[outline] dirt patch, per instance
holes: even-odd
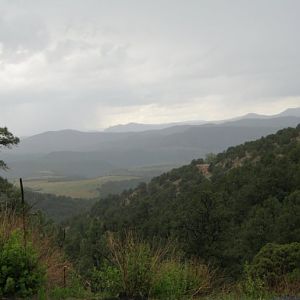
[[[208,177],[212,174],[209,171],[209,166],[211,165],[207,164],[197,164],[196,167],[198,168],[199,172],[203,174],[206,177]]]

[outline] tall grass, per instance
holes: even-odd
[[[112,262],[119,271],[121,282],[123,292],[128,296],[141,296],[148,297],[153,284],[153,279],[158,271],[162,260],[169,251],[169,245],[162,247],[158,247],[155,249],[151,248],[150,244],[144,242],[140,240],[131,232],[127,232],[123,237],[117,237],[110,233],[108,234],[107,241],[109,250],[110,250]]]
[[[159,299],[181,299],[184,297],[189,297],[189,298],[202,296],[207,294],[212,290],[215,274],[207,265],[203,264],[196,260],[186,261],[180,261],[177,259],[173,258],[162,262],[159,271],[156,275],[151,293],[155,297]]]
[[[208,266],[203,264],[196,260],[187,261],[181,260],[179,255],[176,254],[176,249],[172,241],[160,246],[154,246],[138,238],[131,232],[128,232],[120,237],[113,234],[109,233],[107,237],[107,243],[110,253],[109,262],[104,265],[100,270],[94,270],[94,284],[96,281],[98,290],[112,296],[121,295],[135,299],[147,298],[160,299],[186,299],[205,294],[211,290],[213,284],[214,274]]]

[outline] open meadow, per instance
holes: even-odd
[[[101,193],[101,187],[106,184],[111,183],[117,183],[126,182],[140,179],[136,176],[124,175],[114,175],[112,176],[105,176],[89,179],[70,180],[61,178],[62,179],[55,179],[49,178],[43,179],[24,179],[24,185],[25,187],[37,192],[44,193],[48,193],[53,194],[59,196],[66,196],[76,198],[94,198],[98,197]]]

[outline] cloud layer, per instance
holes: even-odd
[[[42,1],[26,0],[0,0],[0,125],[6,125],[18,134],[24,135],[42,131],[69,128],[85,130],[95,130],[115,124],[130,122],[145,122],[152,123],[202,119],[219,119],[250,112],[275,113],[286,108],[300,105],[300,86],[298,82],[300,73],[300,38],[298,32],[300,3],[296,0],[257,0],[253,1],[197,0],[184,1],[164,0],[151,1],[129,0],[124,1],[112,0],[63,0]]]

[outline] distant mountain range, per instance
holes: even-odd
[[[12,177],[36,177],[46,174],[64,176],[94,177],[113,173],[117,170],[156,165],[177,165],[187,163],[193,159],[202,157],[211,152],[220,152],[229,147],[273,133],[280,129],[287,127],[296,127],[300,122],[300,108],[293,108],[274,116],[267,116],[252,114],[238,118],[225,121],[220,121],[198,125],[182,124],[167,126],[167,124],[161,125],[168,127],[141,131],[137,130],[151,125],[124,125],[123,129],[136,127],[136,132],[113,132],[109,131],[101,132],[84,132],[69,130],[46,132],[23,139],[18,147],[12,150],[1,153],[1,158],[7,162],[11,169],[5,176]]]
[[[253,113],[249,113],[243,116],[230,119],[226,120],[208,121],[201,120],[199,121],[191,121],[171,123],[159,124],[151,124],[135,123],[121,124],[109,127],[104,132],[138,132],[150,130],[157,130],[164,129],[170,127],[184,125],[191,125],[214,124],[218,124],[230,121],[233,121],[243,119],[263,119],[280,117],[287,116],[293,116],[300,117],[300,107],[297,108],[290,108],[286,110],[281,113],[274,115],[265,115]]]

